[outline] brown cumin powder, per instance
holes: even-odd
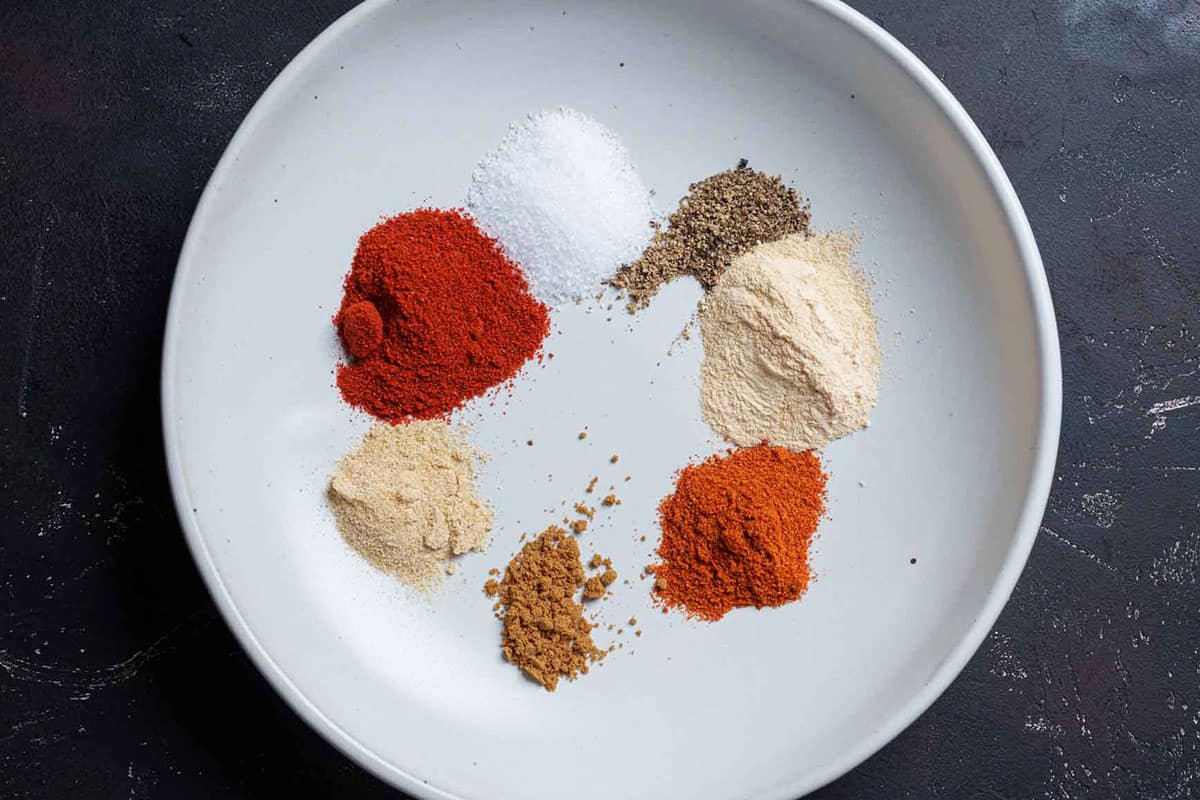
[[[583,606],[576,598],[576,593],[585,583],[585,574],[577,541],[559,526],[550,526],[536,538],[526,543],[508,565],[501,581],[487,580],[484,589],[488,596],[497,597],[503,622],[502,647],[506,659],[549,691],[554,691],[560,678],[574,679],[579,674],[588,672],[590,664],[604,658],[605,652],[596,646],[591,636],[594,625],[585,619]]]

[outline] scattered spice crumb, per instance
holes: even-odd
[[[636,626],[637,624],[637,618],[635,617],[631,617],[627,623],[631,626]]]
[[[594,576],[587,579],[584,585],[583,601],[591,601],[603,597],[606,592],[605,586],[599,576]]]
[[[638,638],[642,636],[642,630],[638,629],[639,630],[635,630],[635,634]]]
[[[602,587],[608,587],[618,579],[618,573],[613,569],[611,559],[602,556],[598,554],[594,554],[588,563],[589,567],[596,569],[602,566],[606,568],[600,575],[595,578]]]
[[[629,482],[631,479],[631,475],[626,475],[624,479],[625,482]]]
[[[616,464],[619,460],[619,455],[617,454],[613,454],[610,458],[610,463]]]
[[[610,494],[602,499],[602,504],[606,506],[614,506],[620,504],[620,500],[614,494]]]
[[[499,593],[500,587],[499,583],[493,578],[487,580],[484,585],[484,592],[489,597],[494,597]]]
[[[917,558],[913,557],[910,560],[910,564],[911,564],[915,565],[917,562]]]
[[[578,501],[574,506],[574,511],[590,519],[594,518],[595,508],[589,507]]]
[[[587,530],[588,526],[588,521],[585,519],[579,519],[570,523],[570,530],[577,535]]]
[[[587,432],[585,431],[581,431],[578,435],[578,439],[583,440],[587,438]]]
[[[592,477],[587,486],[586,491],[588,493],[592,493],[599,479],[597,476]]]
[[[527,440],[527,445],[529,446],[533,446],[534,442],[531,438],[530,440]]]

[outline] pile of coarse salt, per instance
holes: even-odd
[[[476,168],[468,196],[467,208],[485,233],[499,240],[508,256],[520,264],[534,293],[543,301],[552,304],[596,294],[618,267],[639,257],[652,236],[651,222],[655,216],[650,193],[636,172],[628,152],[613,132],[582,112],[565,107],[533,114],[511,126],[502,141]]]

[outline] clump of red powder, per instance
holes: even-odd
[[[548,308],[533,298],[518,266],[503,255],[495,240],[485,236],[471,219],[458,210],[422,209],[388,218],[361,236],[351,270],[344,281],[344,297],[334,321],[350,360],[338,366],[337,382],[345,401],[393,424],[412,418],[426,419],[441,416],[510,378],[537,352],[549,330]]]
[[[827,477],[813,451],[798,453],[765,444],[713,455],[699,464],[688,465],[678,473],[675,491],[661,502],[659,509],[662,538],[657,551],[663,561],[654,567],[656,599],[665,608],[681,608],[691,617],[714,622],[736,607],[775,607],[801,598],[810,582],[808,551],[825,508]]]

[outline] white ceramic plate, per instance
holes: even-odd
[[[878,749],[932,703],[978,647],[1011,591],[1035,536],[1051,479],[1060,417],[1060,367],[1051,304],[1034,240],[1011,187],[981,136],[952,97],[913,56],[863,17],[834,2],[420,2],[378,1],[349,12],[300,54],[258,102],[228,148],[197,209],[176,274],[164,352],[163,411],[170,474],[184,531],[216,602],[254,661],[295,710],[338,747],[382,778],[423,798],[789,798],[823,785]],[[694,181],[747,157],[755,167],[782,174],[812,200],[815,228],[861,230],[863,263],[874,276],[886,363],[880,401],[869,429],[827,448],[831,509],[812,557],[820,578],[801,602],[775,610],[741,610],[710,626],[655,612],[638,573],[657,538],[653,512],[678,467],[719,447],[699,416],[699,338],[671,344],[700,296],[694,284],[679,282],[636,318],[589,303],[556,311],[547,365],[528,370],[513,389],[461,413],[490,457],[481,481],[498,517],[489,553],[470,557],[431,602],[421,601],[348,551],[322,501],[330,466],[370,424],[341,402],[332,380],[338,350],[330,321],[358,236],[384,213],[463,203],[473,166],[520,115],[562,103],[599,118],[625,140],[648,184],[668,206]],[[505,565],[521,536],[558,520],[592,474],[616,485],[624,504],[585,536],[630,579],[601,610],[606,622],[638,617],[642,630],[589,676],[547,694],[500,659],[497,622],[480,590],[487,568]]]

